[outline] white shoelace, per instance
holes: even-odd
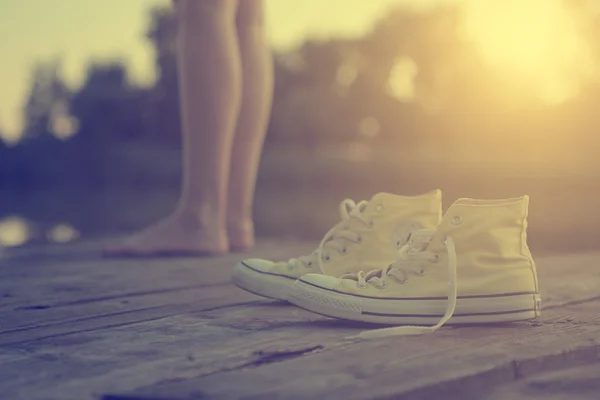
[[[372,271],[366,274],[363,272],[342,276],[342,278],[356,280],[358,286],[372,285],[379,288],[384,288],[386,284],[386,277],[393,277],[400,283],[406,282],[411,273],[418,275],[425,273],[423,265],[424,261],[435,262],[439,256],[427,250],[427,246],[435,234],[435,231],[422,229],[414,232],[411,238],[413,243],[408,243],[400,249],[397,260],[386,268]],[[444,242],[448,257],[448,301],[445,314],[435,326],[401,326],[364,331],[357,335],[347,339],[370,339],[397,336],[420,335],[434,332],[441,327],[451,318],[455,311],[457,298],[457,261],[455,245],[451,237],[445,237]]]
[[[317,249],[310,255],[289,259],[287,264],[293,267],[311,267],[315,261],[318,265],[320,273],[325,273],[323,266],[323,261],[329,260],[330,254],[328,251],[334,250],[344,254],[347,250],[348,241],[358,243],[362,240],[361,236],[352,230],[348,229],[347,224],[350,219],[356,219],[368,226],[372,226],[372,220],[368,218],[364,215],[364,211],[369,201],[361,201],[357,203],[350,199],[345,199],[339,204],[339,209],[341,220],[325,234]]]

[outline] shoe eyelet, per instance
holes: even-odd
[[[416,275],[419,276],[424,276],[426,274],[426,270],[427,269],[423,268],[421,269],[418,271],[417,271]]]
[[[359,235],[356,239],[356,243],[361,243],[363,239],[362,240],[362,236]]]
[[[462,222],[462,217],[459,215],[455,215],[452,219],[452,224],[455,225],[460,225]]]
[[[307,267],[312,267],[313,263],[311,260],[309,263],[308,261],[307,265],[306,263]]]
[[[332,258],[328,255],[327,255],[323,258],[324,261],[328,261]]]
[[[383,282],[381,286],[378,287],[378,289],[383,290],[387,288],[387,283],[385,282]]]
[[[376,209],[377,212],[379,212],[383,211],[383,204],[378,204],[375,209]]]
[[[374,220],[372,219],[368,221],[368,226],[369,228],[373,228],[374,226]]]
[[[345,247],[340,250],[340,254],[344,255],[348,253],[348,251],[347,247]]]
[[[436,252],[433,256],[432,255],[431,262],[435,263],[439,262],[440,258],[440,255],[437,253]]]

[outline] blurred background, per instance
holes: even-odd
[[[258,235],[318,239],[338,218],[337,205],[343,198],[368,199],[378,190],[410,195],[441,187],[447,205],[458,197],[495,198],[530,194],[530,243],[535,252],[598,250],[600,162],[600,0],[266,0],[269,33],[275,58],[276,84],[274,106],[259,178],[255,210]],[[168,0],[0,0],[0,246],[18,246],[92,239],[129,233],[169,213],[176,201],[180,182],[180,134],[175,53],[175,24]]]

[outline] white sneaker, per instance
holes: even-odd
[[[529,196],[514,199],[498,200],[460,199],[452,205],[436,230],[418,230],[413,232],[408,242],[399,252],[395,262],[383,269],[344,275],[338,278],[316,274],[304,275],[294,285],[288,301],[302,308],[322,315],[349,320],[398,325],[413,324],[419,326],[405,326],[364,332],[359,336],[364,338],[397,335],[421,334],[434,331],[446,323],[460,324],[493,323],[532,319],[540,315],[540,297],[535,263],[528,247],[526,235]]]
[[[314,273],[338,276],[366,269],[382,268],[395,258],[397,248],[403,246],[410,232],[416,229],[425,228],[434,228],[439,224],[442,214],[441,190],[437,190],[415,197],[401,196],[384,193],[377,194],[369,201],[362,201],[357,204],[348,198],[340,204],[341,221],[327,233],[315,252],[309,255],[291,259],[285,262],[276,262],[260,259],[249,259],[241,261],[234,267],[233,282],[241,288],[258,295],[279,300],[287,300],[289,291],[296,279],[308,273]]]

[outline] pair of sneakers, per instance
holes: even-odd
[[[240,288],[264,297],[287,301],[308,311],[335,318],[401,326],[363,332],[358,336],[367,338],[395,335],[411,335],[432,332],[447,323],[456,324],[495,323],[532,319],[540,315],[540,297],[535,263],[527,244],[527,220],[529,196],[497,200],[457,199],[443,215],[441,190],[436,190],[419,196],[410,197],[379,193],[369,201],[354,202],[346,199],[340,205],[341,221],[326,234],[318,247],[312,254],[282,262],[276,262],[260,259],[246,259],[234,266],[233,281]]]

